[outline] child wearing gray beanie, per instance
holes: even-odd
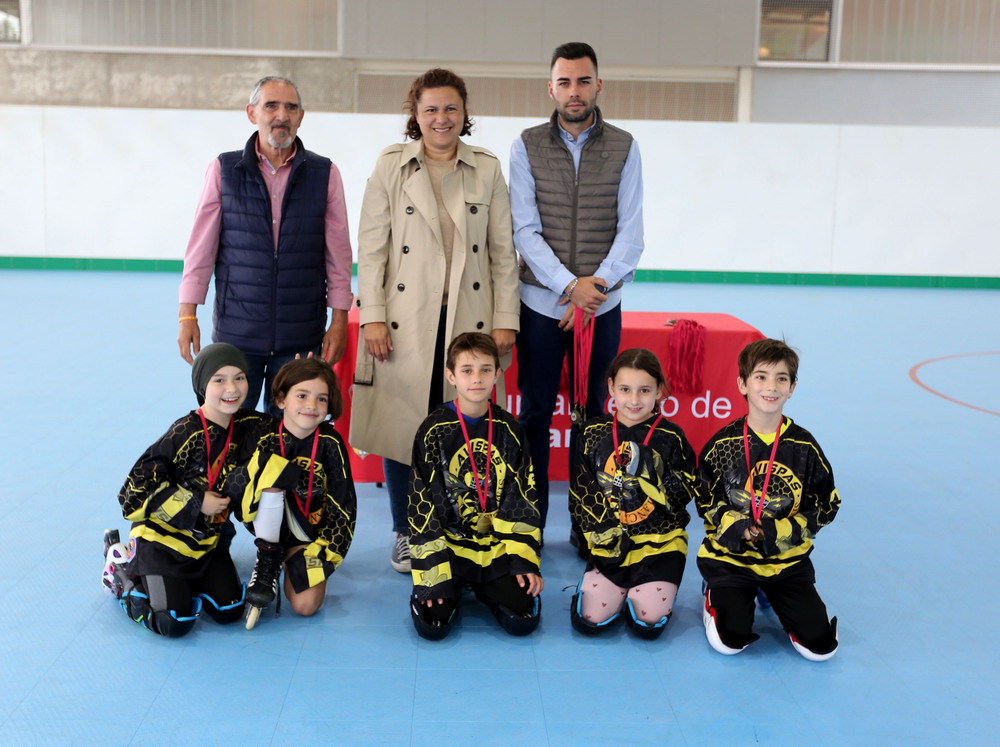
[[[226,479],[236,465],[237,448],[244,435],[261,422],[261,414],[241,408],[247,394],[247,357],[232,344],[217,343],[204,346],[194,361],[190,380],[200,407],[175,421],[163,436],[143,453],[129,474],[118,496],[124,518],[132,522],[128,547],[120,542],[117,530],[105,531],[105,564],[102,579],[107,592],[116,597],[128,617],[150,631],[168,637],[179,637],[188,633],[203,610],[218,623],[233,623],[243,616],[245,590],[228,550],[235,530],[230,520],[229,500],[221,491]]]
[[[192,383],[199,405],[203,405],[207,385],[213,374],[227,366],[233,366],[241,370],[246,377],[248,365],[245,355],[236,347],[228,343],[213,343],[201,349],[194,361],[192,368]]]

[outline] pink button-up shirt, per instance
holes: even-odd
[[[208,167],[201,195],[196,209],[195,220],[185,254],[183,272],[179,292],[179,303],[204,304],[218,253],[222,214],[221,199],[221,163],[215,158]],[[327,298],[327,307],[349,311],[353,298],[351,290],[352,256],[342,180],[336,165],[331,164],[325,217]],[[282,204],[295,154],[294,150],[283,166],[274,168],[258,150],[257,155],[262,176],[271,196],[271,208],[275,247],[277,249]]]

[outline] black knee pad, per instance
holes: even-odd
[[[581,612],[582,604],[582,592],[578,590],[573,596],[570,610],[572,627],[578,631],[586,635],[591,636],[610,628],[612,624],[619,620],[620,614],[617,613],[608,619],[600,623],[595,623],[584,619]]]
[[[411,596],[410,611],[415,629],[420,636],[428,640],[440,640],[448,634],[457,615],[457,605],[452,608],[444,620],[431,618],[426,614],[427,609],[415,596]]]
[[[166,637],[175,638],[184,636],[192,629],[201,611],[202,603],[200,598],[193,598],[192,603],[192,609],[188,614],[180,615],[174,610],[153,610],[149,603],[149,598],[145,593],[132,589],[124,595],[120,601],[120,605],[129,618],[151,631]]]
[[[518,614],[502,604],[489,605],[500,626],[511,635],[520,636],[528,635],[536,629],[540,621],[541,599],[535,596],[531,612]]]
[[[632,599],[627,599],[626,604],[627,613],[626,617],[626,621],[632,631],[640,637],[649,640],[653,640],[659,637],[663,632],[672,614],[668,614],[655,623],[647,623],[637,618]]]
[[[202,605],[200,598],[194,598],[192,605],[191,614],[179,616],[175,610],[153,611],[153,631],[169,638],[177,638],[182,637],[191,631],[201,611]]]
[[[246,587],[244,583],[241,587],[241,595],[239,599],[228,604],[220,604],[209,595],[204,593],[199,595],[200,599],[205,601],[203,609],[215,622],[222,624],[227,624],[241,620],[245,607]]]

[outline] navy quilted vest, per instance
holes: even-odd
[[[284,198],[277,253],[274,249],[270,197],[258,165],[254,133],[243,150],[220,154],[222,215],[220,242],[215,271],[216,291],[213,321],[213,340],[232,343],[248,354],[286,354],[311,350],[320,346],[326,328],[325,217],[331,160],[304,149],[300,140],[296,139],[297,149]]]

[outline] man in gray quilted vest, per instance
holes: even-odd
[[[595,50],[584,42],[561,44],[553,53],[548,91],[556,107],[549,122],[525,130],[510,148],[510,187],[515,246],[520,256],[521,328],[516,341],[521,408],[519,418],[525,428],[535,472],[538,501],[544,527],[548,506],[548,475],[551,420],[556,404],[564,358],[569,354],[571,372],[574,368],[573,344],[576,309],[580,310],[584,327],[593,325],[592,345],[582,336],[584,359],[589,346],[586,402],[575,402],[573,435],[583,420],[602,414],[607,393],[605,373],[619,348],[621,327],[620,295],[623,282],[632,281],[643,247],[641,160],[636,142],[628,132],[605,122],[597,103],[602,87]],[[575,393],[571,376],[571,400]],[[570,443],[571,462],[575,452]]]

